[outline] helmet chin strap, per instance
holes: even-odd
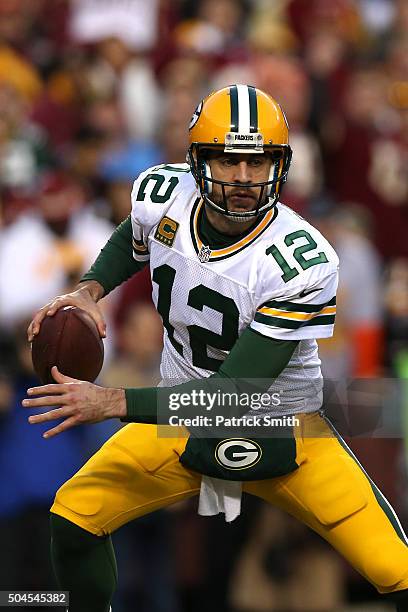
[[[236,216],[230,213],[229,211],[227,215],[225,209],[221,207],[214,202],[206,195],[204,195],[204,199],[205,203],[209,205],[211,209],[218,213],[223,215],[224,219],[226,217],[233,222],[238,223],[244,223],[255,219],[258,215],[254,215],[247,217]]]
[[[244,223],[256,219],[259,215],[263,214],[263,208],[273,206],[277,203],[277,198],[268,197],[263,206],[256,213],[256,210],[246,212],[241,214],[233,211],[229,211],[224,208],[209,198],[207,194],[203,194],[203,198],[206,204],[208,204],[214,211],[219,213],[226,217],[233,222],[240,223]]]

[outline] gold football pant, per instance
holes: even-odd
[[[342,439],[335,436],[323,418],[318,413],[306,415],[297,415],[301,424],[296,428],[297,470],[287,475],[268,480],[245,482],[243,486],[245,492],[255,495],[291,514],[318,533],[348,560],[350,564],[383,594],[408,588],[408,543],[393,509],[368,477]],[[124,524],[143,515],[199,493],[200,487],[200,475],[186,469],[179,461],[188,439],[182,435],[178,438],[158,437],[156,425],[130,424],[119,431],[68,481],[59,490],[51,510],[95,535],[109,534]]]

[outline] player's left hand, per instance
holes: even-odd
[[[126,403],[124,390],[118,389],[101,387],[92,383],[75,379],[64,375],[54,366],[51,371],[56,384],[49,384],[28,389],[27,394],[31,397],[22,401],[23,408],[43,408],[53,405],[53,409],[43,413],[30,416],[27,420],[32,424],[42,423],[58,419],[63,419],[60,423],[43,434],[43,438],[50,438],[74,426],[87,423],[96,423],[111,418],[126,416]]]

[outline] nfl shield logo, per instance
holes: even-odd
[[[207,263],[209,260],[211,255],[211,251],[208,245],[203,245],[200,250],[198,254],[198,258],[201,263]]]

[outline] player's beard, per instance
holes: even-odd
[[[210,198],[214,204],[220,207],[220,208],[229,212],[235,212],[240,213],[251,212],[257,209],[259,195],[250,194],[251,199],[253,202],[252,208],[242,208],[234,209],[234,205],[231,205],[230,198],[235,196],[233,191],[231,194],[226,194],[225,203],[221,194],[218,198],[210,197]],[[259,217],[259,215],[255,215],[257,216],[246,218],[244,217],[228,216],[229,220],[235,223],[247,223],[251,221],[255,222]],[[266,204],[268,198],[264,197],[258,207],[260,208]]]

